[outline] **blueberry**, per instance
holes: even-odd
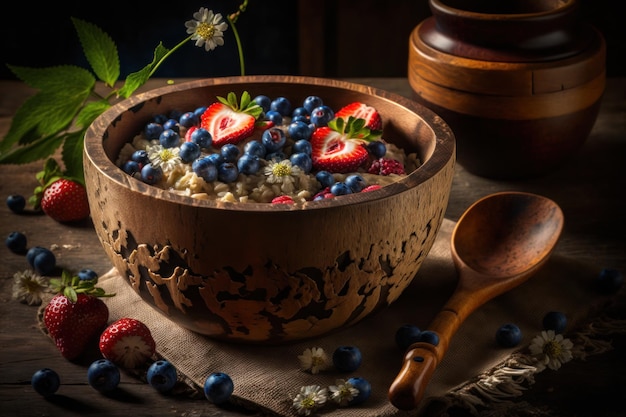
[[[169,119],[172,120],[176,121],[180,118],[183,113],[182,111],[175,109],[173,110],[171,110],[168,116]]]
[[[144,131],[145,138],[148,140],[154,140],[158,139],[160,135],[163,131],[164,129],[162,124],[155,122],[150,122],[145,126]]]
[[[300,167],[304,173],[308,174],[312,168],[312,161],[311,156],[305,153],[299,152],[297,153],[293,153],[289,158],[292,165]]]
[[[404,324],[397,329],[395,335],[395,340],[396,344],[401,350],[405,350],[411,345],[416,342],[420,341],[421,331],[416,325],[410,324]]]
[[[280,96],[273,100],[270,104],[270,111],[275,111],[279,113],[283,116],[288,116],[291,112],[291,104],[289,100],[285,97]]]
[[[179,124],[184,127],[188,128],[196,125],[199,123],[199,119],[197,115],[193,112],[185,112],[180,116],[179,120]]]
[[[176,369],[172,363],[166,360],[158,360],[150,365],[147,371],[146,377],[148,384],[160,392],[167,392],[173,388],[177,381],[177,373]]]
[[[274,123],[277,126],[282,125],[283,119],[283,117],[279,112],[270,110],[270,111],[266,112],[265,114],[265,118],[270,121]]]
[[[624,279],[622,273],[616,269],[608,268],[603,268],[600,272],[595,281],[596,286],[601,293],[606,294],[611,294],[616,293],[620,289],[623,284]]]
[[[85,268],[80,270],[77,274],[80,280],[86,281],[91,280],[97,280],[98,276],[96,272],[91,269],[87,268]]]
[[[269,161],[279,162],[284,160],[288,158],[287,157],[285,153],[281,150],[265,154],[265,158],[268,162]]]
[[[294,122],[303,122],[309,124],[310,124],[309,116],[302,115],[292,116],[291,120],[292,124]],[[314,127],[313,128],[314,130]]]
[[[314,109],[311,113],[310,121],[317,127],[322,127],[327,125],[329,121],[334,118],[334,113],[332,109],[326,105],[322,105]]]
[[[300,139],[302,140],[298,140],[293,144],[292,149],[292,153],[304,153],[308,155],[311,155],[312,150],[312,146],[310,142],[308,140]]]
[[[315,108],[319,107],[323,105],[323,102],[321,98],[317,96],[312,95],[305,98],[303,102],[303,107],[311,114]]]
[[[330,187],[330,191],[333,195],[338,196],[350,194],[352,193],[350,187],[343,182],[336,182]]]
[[[301,106],[300,107],[296,107],[291,113],[291,118],[303,116],[307,119],[310,115],[310,113],[305,107]]]
[[[194,110],[194,114],[198,117],[198,120],[200,120],[200,118],[204,113],[207,109],[207,106],[200,106]]]
[[[206,158],[212,162],[218,167],[223,163],[225,162],[223,156],[219,153],[212,153],[206,156]]]
[[[141,170],[141,165],[137,162],[132,160],[128,160],[123,164],[122,168],[125,173],[132,176],[133,175],[140,172]]]
[[[59,376],[56,371],[49,368],[43,368],[36,371],[33,375],[31,379],[31,384],[35,391],[39,394],[43,396],[50,396],[56,393],[60,386],[60,380]]]
[[[521,342],[522,338],[522,333],[520,329],[516,324],[508,323],[503,325],[498,328],[495,335],[496,341],[500,346],[507,348],[515,347]]]
[[[159,143],[165,148],[172,148],[178,146],[180,142],[180,136],[178,132],[172,129],[165,129],[159,137]]]
[[[201,153],[200,147],[197,143],[193,142],[185,142],[181,144],[179,154],[182,162],[186,163],[190,163],[199,157]]]
[[[286,141],[286,136],[283,130],[277,127],[273,127],[266,130],[262,133],[261,140],[262,143],[266,149],[267,152],[274,152],[280,149],[285,145]]]
[[[234,390],[234,385],[231,377],[227,374],[220,372],[214,372],[207,377],[204,384],[204,393],[206,398],[211,402],[218,405],[228,401]]]
[[[546,330],[554,330],[555,333],[562,333],[565,329],[567,325],[567,319],[564,313],[556,311],[552,311],[547,313],[544,317],[542,321],[543,328]]]
[[[350,401],[348,405],[355,405],[360,404],[366,401],[371,395],[371,384],[365,379],[361,377],[350,377],[346,382],[350,384],[358,390],[359,394]]]
[[[250,154],[246,153],[239,158],[237,162],[237,167],[240,173],[249,175],[254,174],[258,172],[260,168],[260,160],[257,156]]]
[[[27,261],[29,265],[33,268],[34,268],[34,260],[37,255],[47,250],[49,250],[45,248],[40,246],[34,246],[27,251],[26,256]]]
[[[265,147],[260,141],[256,140],[251,140],[244,145],[244,153],[247,153],[258,156],[260,158],[265,158],[266,153],[267,151]]]
[[[44,248],[36,254],[33,259],[33,267],[38,274],[43,275],[48,275],[53,271],[56,266],[56,258],[52,251]]]
[[[161,125],[163,125],[166,121],[167,123],[168,118],[165,114],[158,114],[153,117],[152,121]]]
[[[107,359],[100,359],[91,363],[87,372],[88,384],[98,391],[103,392],[108,392],[112,391],[118,387],[120,380],[120,372],[118,367],[114,363]]]
[[[333,353],[332,359],[334,365],[336,369],[342,372],[353,372],[358,369],[361,364],[362,360],[362,354],[358,347],[354,346],[338,346]]]
[[[10,210],[15,213],[22,213],[26,205],[26,200],[24,196],[17,194],[12,194],[7,197],[6,202],[7,205]]]
[[[357,174],[352,174],[347,176],[344,182],[350,188],[353,193],[357,193],[363,190],[367,185],[366,181],[365,180],[361,175]]]
[[[309,123],[302,121],[297,121],[290,123],[287,130],[290,137],[295,141],[302,140],[309,140],[313,132]]]
[[[166,130],[172,130],[176,132],[176,133],[180,133],[180,127],[178,121],[178,117],[171,117],[164,123],[163,124],[163,129]]]
[[[320,183],[323,188],[330,187],[335,183],[335,179],[332,173],[323,170],[318,172],[317,172],[315,176],[317,181]]]
[[[20,254],[22,253],[26,253],[27,242],[27,238],[23,233],[14,231],[16,232],[11,232],[8,236],[5,241],[6,245],[12,252]]]
[[[236,161],[238,157],[240,152],[239,148],[235,145],[230,143],[226,143],[228,144],[223,145],[221,149],[220,148],[220,153],[224,160],[224,161],[229,162],[234,162]]]
[[[212,143],[212,136],[209,131],[203,128],[197,128],[191,133],[190,138],[191,141],[197,144],[202,148],[205,149],[210,147]]]
[[[218,166],[218,179],[222,182],[226,183],[230,183],[235,182],[239,174],[238,170],[237,165],[231,162],[225,162]]]
[[[136,162],[142,166],[147,165],[145,164],[151,163],[150,162],[147,151],[145,150],[135,150],[131,156],[131,160]]]
[[[215,181],[217,178],[217,165],[210,159],[212,158],[204,157],[196,160],[192,163],[192,169],[195,174],[206,181],[209,182]]]
[[[144,166],[141,171],[141,175],[142,181],[148,184],[155,184],[161,180],[163,173],[160,167],[156,167],[149,163]]]
[[[384,157],[386,153],[386,145],[381,141],[375,141],[367,143],[367,147],[368,151],[377,159]]]
[[[268,96],[264,95],[258,95],[252,100],[264,110],[262,111],[266,113],[270,110],[271,100]]]
[[[420,337],[420,342],[428,343],[433,345],[436,346],[438,345],[440,340],[438,335],[435,331],[425,330],[421,332]]]

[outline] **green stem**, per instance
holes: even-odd
[[[152,77],[152,76],[166,59],[179,49],[192,38],[193,34],[186,38],[167,52],[155,65],[150,72],[148,78]]]
[[[238,50],[240,65],[240,71],[242,76],[246,75],[245,74],[245,65],[242,46],[239,34],[237,30],[233,20],[230,17],[226,17],[229,22],[232,28],[236,41]]]

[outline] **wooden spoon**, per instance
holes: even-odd
[[[534,194],[519,192],[501,192],[486,196],[469,207],[456,224],[451,237],[451,253],[459,278],[456,290],[430,324],[429,329],[437,333],[440,342],[436,345],[422,342],[415,343],[408,348],[402,368],[389,389],[389,400],[397,409],[408,410],[417,408],[435,368],[445,355],[451,339],[463,321],[477,308],[491,299],[517,286],[525,281],[545,263],[555,246],[562,231],[564,219],[561,208],[550,199]]]

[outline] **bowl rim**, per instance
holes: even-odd
[[[311,210],[367,203],[399,194],[427,181],[444,168],[455,156],[455,136],[445,121],[431,110],[416,102],[392,92],[362,84],[337,79],[302,76],[276,75],[253,75],[197,79],[160,87],[143,92],[118,102],[95,119],[88,128],[85,134],[83,151],[85,164],[89,163],[103,175],[120,186],[167,202],[193,206],[238,211],[262,212]],[[182,195],[147,184],[125,173],[106,155],[102,142],[107,130],[123,113],[160,96],[191,89],[230,84],[236,89],[236,85],[243,85],[248,83],[289,84],[295,83],[349,90],[374,96],[399,105],[418,115],[433,132],[435,137],[433,152],[418,168],[403,178],[374,191],[351,194],[338,198],[310,201],[302,205],[258,203],[254,202],[226,202],[215,200],[204,200]]]

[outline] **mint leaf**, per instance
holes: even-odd
[[[85,128],[79,131],[73,132],[66,135],[62,151],[62,158],[65,168],[64,177],[69,178],[84,185],[83,153]]]
[[[118,79],[120,74],[120,65],[117,47],[108,34],[95,25],[76,18],[71,18],[76,30],[82,46],[84,54],[97,77],[108,85],[112,87]]]
[[[86,128],[99,116],[106,110],[112,106],[107,100],[101,100],[87,103],[81,110],[78,114],[75,121],[76,125],[82,128]]]
[[[38,140],[23,146],[15,148],[11,151],[0,155],[0,163],[7,164],[21,164],[33,162],[45,158],[54,154],[63,141],[63,136],[55,136],[53,137],[43,137]]]
[[[118,91],[118,95],[124,98],[127,98],[131,96],[137,88],[141,87],[150,77],[152,73],[170,51],[170,50],[164,47],[162,43],[160,43],[155,49],[152,62],[140,70],[134,73],[128,75],[122,88]]]
[[[54,91],[71,95],[78,91],[82,91],[90,89],[95,85],[95,79],[91,73],[86,69],[71,65],[66,65],[42,68],[36,68],[7,65],[14,75],[31,87],[44,91]]]

